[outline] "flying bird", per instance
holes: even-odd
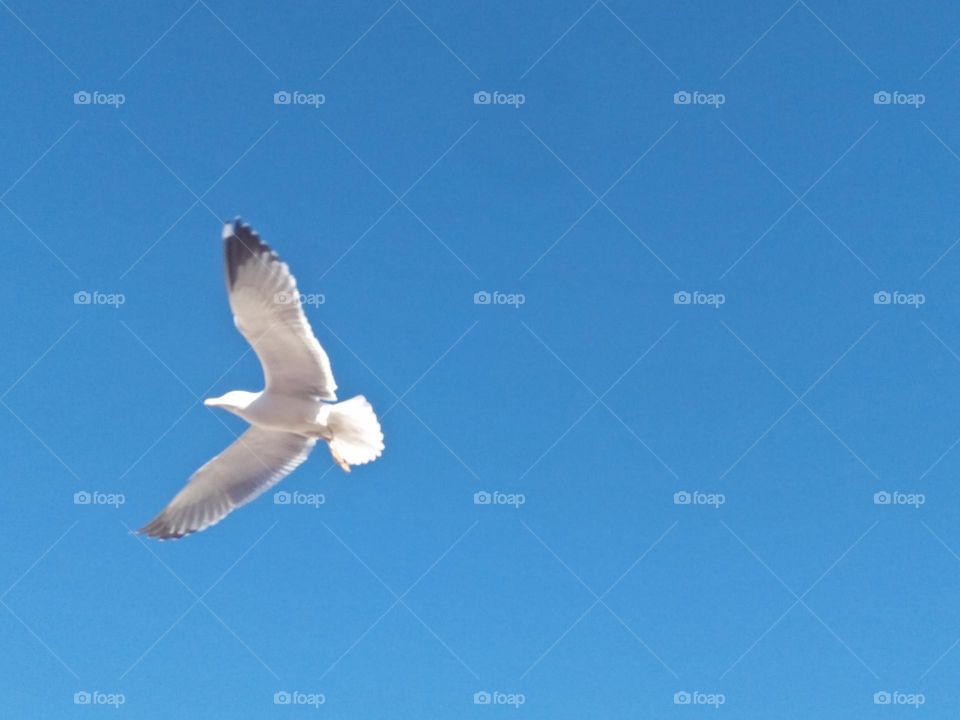
[[[336,404],[336,386],[328,356],[316,338],[302,308],[296,282],[285,262],[239,217],[223,226],[227,295],[236,326],[257,355],[264,373],[265,389],[259,392],[237,390],[204,401],[205,405],[224,409],[250,422],[250,427],[222,452],[197,470],[171,502],[139,532],[160,539],[175,539],[211,527],[236,508],[250,502],[304,462],[319,439],[327,442],[333,458],[344,471],[380,457],[384,447],[380,425],[370,403],[361,395]]]

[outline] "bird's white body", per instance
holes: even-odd
[[[301,306],[299,291],[288,267],[252,229],[238,219],[223,227],[228,298],[236,327],[251,345],[264,370],[265,388],[262,392],[232,391],[220,397],[205,400],[205,404],[232,412],[250,423],[250,427],[227,448],[195,472],[188,483],[141,532],[162,539],[182,537],[215,524],[234,509],[249,502],[305,462],[318,440],[327,441],[333,458],[344,471],[378,458],[384,449],[382,431],[372,407],[362,395],[338,403],[329,358],[315,336]]]
[[[293,433],[306,437],[329,439],[330,435],[328,426],[318,421],[320,417],[326,418],[330,413],[321,411],[326,404],[315,398],[281,395],[268,391],[255,392],[241,391],[231,391],[223,396],[205,400],[205,405],[224,409],[242,418],[252,425],[268,429]]]

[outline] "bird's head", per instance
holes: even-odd
[[[204,399],[204,405],[212,407],[220,407],[232,412],[237,412],[245,410],[260,394],[246,391],[231,391],[219,397]]]

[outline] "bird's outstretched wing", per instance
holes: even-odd
[[[289,395],[314,396],[322,400],[336,401],[336,386],[328,356],[317,340],[301,307],[300,293],[286,263],[246,224],[238,218],[225,224],[223,231],[227,291],[236,326],[253,348],[263,368],[267,390]]]
[[[251,426],[225,450],[201,467],[161,513],[138,532],[160,539],[179,538],[214,525],[236,508],[249,502],[290,473],[307,458],[317,440],[291,433],[269,430]]]

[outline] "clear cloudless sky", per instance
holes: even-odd
[[[451,3],[426,0],[303,3],[208,0],[149,3],[0,2],[2,309],[0,501],[0,704],[2,717],[661,718],[672,717],[833,718],[904,716],[955,717],[960,710],[960,292],[960,92],[960,7],[956,3],[589,1]],[[221,222],[241,214],[293,268],[318,337],[330,354],[342,398],[364,393],[381,415],[387,450],[378,462],[342,474],[323,447],[277,488],[209,530],[177,542],[158,543],[130,534],[163,507],[199,466],[227,446],[245,425],[199,399],[262,384],[260,366],[232,324],[223,285]]]

